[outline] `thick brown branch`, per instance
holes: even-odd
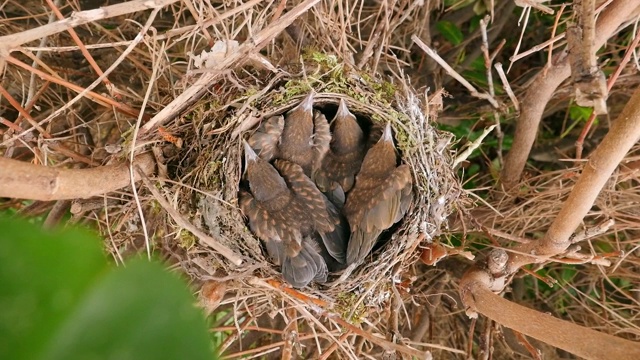
[[[550,315],[516,304],[497,295],[478,282],[471,286],[467,297],[463,299],[465,303],[470,304],[480,313],[504,326],[586,359],[608,359],[631,360],[640,359],[640,343],[634,342],[603,333],[555,318]]]
[[[502,250],[491,250],[484,267],[476,266],[467,272],[461,281],[461,295],[471,317],[481,313],[510,328],[571,352],[580,356],[589,358],[636,359],[640,358],[640,344],[633,343],[571,324],[513,304],[491,293],[501,291],[507,283],[508,277],[526,264],[546,261],[552,256],[565,252],[575,241],[571,237],[592,206],[597,196],[621,161],[640,136],[640,87],[635,92],[604,139],[592,155],[564,205],[542,240],[520,245],[508,254]]]
[[[540,121],[546,105],[559,85],[570,76],[571,71],[565,54],[560,56],[557,64],[551,66],[545,75],[541,74],[531,85],[521,101],[521,111],[516,126],[512,148],[505,158],[505,162],[501,174],[501,181],[505,189],[511,189],[518,183],[535,139]],[[608,38],[612,36],[618,27],[633,15],[640,4],[640,0],[616,0],[601,13],[597,23],[594,49],[600,48]]]
[[[48,201],[84,198],[87,198],[107,193],[130,185],[129,164],[125,163],[86,169],[69,169],[48,167],[0,157],[0,197]],[[135,165],[139,166],[147,174],[151,174],[155,168],[155,161],[151,153],[146,153],[135,157]],[[140,179],[136,174],[136,182]]]
[[[593,205],[596,198],[603,187],[626,154],[636,142],[640,136],[640,87],[635,92],[617,119],[613,124],[609,132],[587,162],[580,177],[558,215],[541,241],[522,245],[515,250],[520,253],[512,253],[506,269],[509,275],[528,263],[541,261],[540,256],[552,256],[564,252],[571,244],[570,237],[575,231]],[[535,253],[536,257],[526,255]]]

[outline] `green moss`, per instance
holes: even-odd
[[[184,229],[180,231],[180,232],[178,240],[179,240],[178,245],[181,247],[185,249],[189,249],[192,247],[196,244],[196,238],[192,233],[187,230]]]
[[[410,137],[408,133],[402,127],[397,127],[395,130],[395,135],[396,145],[399,150],[403,152],[416,146],[416,143],[414,142],[414,138]]]
[[[209,162],[203,172],[204,175],[203,178],[205,182],[203,185],[204,187],[209,188],[215,187],[221,185],[220,170],[222,168],[223,164],[221,160],[216,160],[218,161],[213,161]]]
[[[371,104],[375,101],[390,105],[394,100],[396,88],[391,82],[381,81],[365,73],[359,73],[352,69],[347,69],[344,64],[338,62],[338,58],[334,55],[328,55],[311,48],[305,48],[301,60],[308,65],[306,79],[288,81],[284,86],[284,92],[276,95],[274,102],[276,106],[287,102],[293,97],[305,94],[313,88],[325,92],[344,94],[362,103]],[[365,91],[357,91],[364,86]],[[373,90],[369,93],[365,90]]]
[[[247,100],[254,96],[259,92],[257,88],[253,86],[249,86],[245,91],[242,97],[247,99]],[[259,99],[255,98],[250,102],[250,106],[251,106],[255,107],[257,104]]]
[[[219,98],[213,98],[212,100],[207,103],[207,106],[208,110],[214,110],[219,109],[222,105],[219,100]],[[194,114],[194,112],[193,112],[188,115],[190,115]]]
[[[319,64],[324,65],[329,68],[331,68],[339,66],[339,64],[336,56],[332,55],[324,54],[320,52],[312,52],[310,55],[311,60]]]
[[[154,215],[155,215],[159,214],[163,212],[163,209],[159,202],[155,200],[151,200],[149,203],[150,209],[150,213]],[[158,182],[155,187],[160,188],[161,186]]]
[[[355,325],[357,325],[363,320],[361,320],[366,314],[366,309],[365,304],[361,303],[354,309],[359,298],[356,294],[349,292],[345,293],[342,293],[337,296],[336,303],[336,312],[340,314],[341,318],[346,320]]]
[[[396,89],[395,85],[387,81],[380,81],[375,79],[366,73],[360,74],[361,78],[374,92],[374,97],[378,100],[389,104],[393,101],[397,89]]]

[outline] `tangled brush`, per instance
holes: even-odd
[[[410,36],[428,29],[429,13],[442,2],[436,1],[427,5],[406,1],[393,8],[365,0],[357,3],[310,0],[289,3],[282,1],[241,1],[225,2],[161,0],[135,1],[99,7],[92,2],[68,3],[63,12],[66,18],[34,30],[24,14],[47,24],[38,2],[4,8],[17,18],[1,34],[13,37],[10,44],[47,43],[43,48],[24,49],[71,72],[67,78],[44,73],[25,64],[27,58],[15,51],[1,64],[12,79],[32,78],[36,95],[44,94],[38,121],[51,127],[53,141],[46,147],[36,138],[25,138],[57,165],[72,159],[97,167],[101,164],[121,163],[135,152],[152,150],[158,165],[156,184],[110,193],[102,199],[77,200],[72,206],[73,222],[93,222],[105,236],[107,249],[117,261],[143,249],[160,253],[173,266],[186,274],[200,290],[202,301],[215,315],[213,330],[223,335],[219,349],[226,357],[257,356],[264,353],[285,355],[294,351],[311,358],[335,356],[357,358],[395,351],[423,358],[426,354],[397,335],[414,321],[400,316],[399,306],[415,303],[408,284],[418,275],[415,265],[425,246],[447,231],[446,218],[461,205],[461,186],[455,176],[451,135],[434,129],[430,118],[439,112],[442,103],[438,93],[420,98],[404,74],[382,79],[380,69],[398,73],[413,61],[408,50],[393,56],[391,49],[408,49],[412,43]],[[264,119],[290,111],[311,91],[316,91],[314,106],[331,115],[342,99],[363,125],[391,123],[402,162],[411,168],[414,198],[403,220],[390,229],[367,259],[346,276],[331,275],[327,284],[315,284],[297,290],[284,283],[278,268],[268,258],[262,243],[250,230],[237,202],[243,168],[243,143]],[[77,58],[69,55],[75,46],[100,45],[92,51],[106,85],[85,74],[93,72],[89,61],[78,70]],[[207,89],[183,110],[175,107],[177,100],[196,90]],[[73,26],[84,43],[76,44],[64,34]],[[370,42],[354,37],[351,28],[372,36]],[[9,94],[21,94],[22,87],[9,83]],[[365,49],[355,60],[350,49],[355,46]],[[209,54],[193,55],[213,45]],[[74,116],[58,116],[71,108]],[[203,87],[203,79],[215,79]],[[18,140],[11,147],[20,147]]]

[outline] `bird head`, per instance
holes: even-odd
[[[314,99],[316,95],[313,89],[302,101],[300,104],[292,109],[287,113],[287,118],[292,118],[296,120],[303,120],[307,118],[311,119],[313,115],[313,107]]]
[[[313,104],[316,93],[312,90],[302,101],[300,104],[288,112],[285,117],[285,125],[282,137],[282,141],[286,143],[297,144],[297,142],[304,144],[308,144],[308,138],[312,136],[313,132]]]
[[[371,147],[365,156],[361,169],[361,174],[376,177],[384,177],[397,166],[397,158],[390,124],[388,122],[378,142]]]
[[[364,145],[364,134],[354,114],[350,112],[345,101],[341,99],[337,112],[333,120],[333,126],[332,131],[333,135],[331,145],[332,150],[337,153],[349,153],[355,151],[360,147]]]
[[[281,195],[284,192],[288,191],[286,183],[282,177],[274,167],[268,162],[260,158],[246,141],[243,141],[245,153],[245,173],[252,193],[257,201],[267,201]]]

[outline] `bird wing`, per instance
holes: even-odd
[[[315,185],[304,173],[302,168],[296,164],[288,161],[277,159],[274,164],[282,176],[294,195],[294,202],[304,204],[309,216],[312,215],[316,230],[323,232],[332,231],[334,226],[334,221],[330,217],[326,207],[325,197],[320,192]]]
[[[277,155],[278,147],[284,127],[284,118],[281,114],[280,116],[274,116],[263,122],[256,132],[250,137],[248,141],[250,145],[259,155],[259,156],[267,161],[270,161]]]
[[[342,208],[345,202],[345,192],[340,184],[336,180],[336,175],[342,170],[335,167],[340,165],[331,150],[329,150],[323,160],[322,164],[314,174],[314,181],[320,191],[324,193],[335,206]]]
[[[279,265],[282,263],[287,245],[292,242],[300,243],[301,236],[300,231],[287,222],[280,212],[271,212],[266,209],[247,191],[241,190],[239,196],[239,207],[248,219],[250,228],[254,234],[264,241],[268,252],[269,256],[273,258],[275,263]]]
[[[313,178],[318,188],[323,192],[327,192],[333,189],[337,185],[336,180],[336,173],[340,171],[340,164],[331,150],[329,150],[323,159],[322,163],[314,174]]]
[[[380,234],[402,218],[405,214],[411,200],[411,188],[412,180],[409,166],[403,165],[394,170],[386,179],[376,186],[354,190],[349,195],[350,206],[348,210],[351,229],[351,234],[347,250],[347,263],[351,264],[362,260],[372,249]]]
[[[338,185],[336,185],[334,189],[323,193],[329,200],[331,203],[339,209],[343,208],[345,203],[346,197],[345,193],[342,186]]]
[[[351,234],[348,245],[346,256],[346,263],[350,265],[359,262],[367,256],[373,248],[378,237],[382,231],[367,232],[359,227],[352,227]]]
[[[411,186],[412,180],[410,170],[407,165],[401,165],[392,172],[384,181],[379,188],[380,192],[377,198],[369,203],[369,211],[364,214],[360,226],[365,232],[381,231],[385,230],[401,219],[407,211],[409,203],[411,199]]]
[[[323,196],[325,201],[325,205],[330,217],[332,220],[334,227],[332,231],[324,232],[319,233],[323,241],[324,246],[329,254],[339,263],[343,264],[346,260],[346,252],[348,244],[350,229],[347,220],[340,212],[336,206],[327,198]]]
[[[313,220],[313,230],[319,233],[329,253],[339,262],[343,263],[345,256],[348,237],[348,224],[337,208],[319,191],[315,185],[304,173],[300,166],[291,162],[280,160],[276,160],[275,165],[287,183],[294,195],[293,207],[303,203],[306,210],[304,216]]]
[[[349,201],[356,204],[351,206],[353,215],[348,219],[355,225],[359,226],[365,231],[374,231],[374,229],[380,229],[385,230],[402,218],[409,205],[404,194],[406,188],[409,187],[409,193],[411,188],[411,173],[408,166],[402,165],[393,170],[390,175],[373,186],[362,189],[357,189],[348,195],[355,197]],[[368,181],[377,181],[372,179]]]
[[[399,210],[395,219],[394,222],[395,223],[399,221],[404,217],[408,210],[410,204],[413,199],[412,184],[412,180],[409,167],[408,165],[401,165],[398,169],[406,166],[406,170],[402,169],[396,171],[401,171],[401,175],[403,179],[409,179],[405,183],[404,187],[401,190],[399,201]]]
[[[355,183],[355,174],[348,174],[350,175],[345,175],[340,181],[340,186],[345,192],[351,190],[353,187]]]

